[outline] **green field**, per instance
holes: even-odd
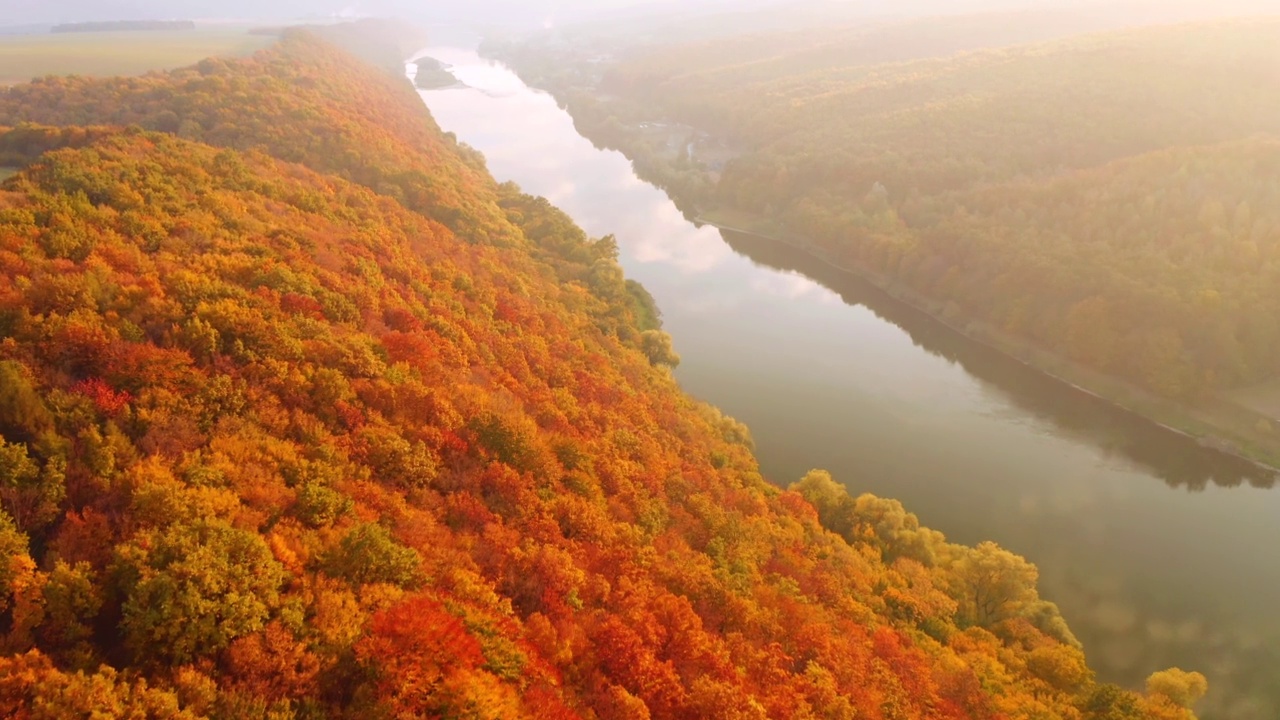
[[[1263,384],[1238,390],[1228,394],[1227,399],[1237,404],[1251,409],[1271,419],[1271,421],[1280,422],[1280,381],[1273,381]]]
[[[269,36],[249,34],[247,26],[166,32],[75,33],[0,37],[0,85],[20,83],[39,76],[76,74],[94,76],[134,75],[189,65],[207,57],[247,55],[270,44],[275,39]]]
[[[16,174],[20,170],[17,168],[0,166],[0,182],[4,181]]]

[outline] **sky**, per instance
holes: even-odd
[[[275,20],[337,15],[373,15],[417,13],[423,7],[440,9],[443,14],[455,14],[462,8],[484,4],[503,4],[484,2],[442,2],[435,0],[412,2],[405,0],[239,0],[4,0],[0,5],[0,21],[8,24],[140,19],[214,19],[233,18]]]
[[[624,0],[366,0],[0,0],[0,24],[50,23],[82,21],[138,19],[199,19],[232,18],[275,20],[340,15],[402,16],[422,20],[463,20],[480,22],[498,20],[521,22],[554,20],[567,21],[628,6],[642,6],[649,9],[687,10],[696,5],[735,9],[781,4],[780,0]],[[874,13],[899,10],[906,4],[922,11],[954,10],[958,6],[974,10],[1015,5],[1042,5],[1056,0],[809,0],[816,3],[861,4]]]
[[[1106,7],[1102,0],[883,0],[0,0],[0,26],[103,20],[196,19],[288,20],[326,17],[395,16],[423,23],[448,22],[488,25],[521,25],[568,24],[595,14],[616,12],[621,8],[639,8],[648,12],[686,12],[697,9],[743,10],[762,6],[792,4],[857,6],[870,15],[915,15],[950,14],[1051,6],[1077,6],[1092,2]],[[1200,3],[1211,6],[1246,5],[1259,11],[1280,12],[1280,0],[1169,0],[1164,4],[1181,5]]]

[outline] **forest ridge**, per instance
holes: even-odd
[[[493,181],[479,155],[439,130],[408,83],[307,32],[292,32],[257,56],[129,79],[47,78],[0,93],[0,165],[21,169],[0,187],[0,713],[7,717],[266,718],[761,718],[1186,720],[1205,689],[1203,676],[1175,669],[1152,675],[1145,695],[1098,683],[1056,608],[1036,595],[1036,568],[990,543],[973,548],[950,544],[893,501],[851,494],[820,470],[783,491],[761,478],[746,427],[680,392],[669,369],[679,362],[647,292],[623,276],[612,238],[592,240],[546,201]],[[389,27],[375,24],[337,38],[367,51]]]

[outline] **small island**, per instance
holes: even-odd
[[[458,84],[457,80],[447,69],[447,65],[434,58],[424,57],[415,61],[418,71],[414,82],[418,88],[426,90],[448,88]]]

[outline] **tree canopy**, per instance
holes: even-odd
[[[1097,689],[1036,598],[1027,563],[986,545],[952,564],[923,551],[955,553],[896,506],[855,502],[858,535],[836,535],[801,492],[783,491],[761,478],[745,427],[681,393],[669,369],[677,359],[646,292],[624,280],[611,240],[592,241],[549,204],[492,181],[478,156],[438,130],[408,87],[309,35],[292,35],[259,56],[126,80],[49,79],[0,92],[0,118],[47,122],[0,131],[0,147],[24,167],[0,187],[0,434],[0,713],[7,717],[276,718],[457,717],[490,718],[1089,718]],[[1123,692],[1112,702],[1157,709],[1174,692],[1161,680],[1150,699]]]

